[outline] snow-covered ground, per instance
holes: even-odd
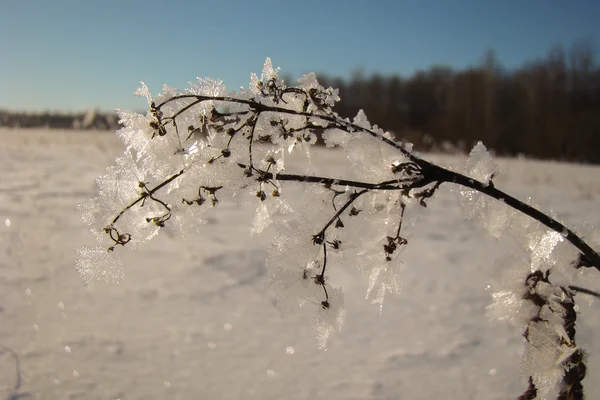
[[[387,299],[380,317],[379,307],[364,300],[368,278],[354,271],[337,271],[331,285],[344,287],[347,318],[343,331],[330,341],[326,352],[318,350],[311,324],[311,310],[301,309],[283,316],[263,286],[270,232],[250,237],[252,209],[222,204],[210,217],[202,234],[184,239],[162,235],[138,251],[124,253],[126,280],[119,285],[97,284],[86,290],[74,268],[75,249],[93,241],[74,206],[96,195],[95,179],[122,151],[122,144],[112,133],[0,130],[0,398],[83,399],[500,399],[517,397],[527,385],[519,375],[523,343],[520,330],[489,320],[484,311],[491,298],[486,288],[496,260],[515,248],[509,241],[496,241],[475,224],[464,220],[457,193],[443,187],[423,212],[405,253],[402,294]],[[586,222],[600,227],[600,167],[498,158],[501,171],[495,185],[521,198],[531,197],[545,210],[554,210],[558,217],[574,227]],[[600,392],[600,305],[579,294],[578,343],[589,351],[588,376],[583,382],[590,399]],[[323,170],[338,168],[341,152],[315,148],[314,157]],[[464,156],[429,155],[425,157],[457,168],[465,163]],[[600,290],[599,273],[590,272],[589,288]]]

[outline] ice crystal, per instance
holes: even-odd
[[[395,143],[393,135],[370,122],[362,109],[351,119],[342,119],[332,108],[340,99],[338,89],[322,87],[313,72],[298,79],[296,86],[287,87],[268,57],[259,76],[251,74],[249,88],[229,94],[221,81],[202,77],[182,91],[165,85],[162,93],[154,96],[143,82],[135,94],[148,100],[148,110],[142,114],[118,109],[122,129],[117,132],[126,147],[124,154],[97,180],[98,196],[78,206],[84,220],[98,240],[97,246],[78,249],[77,268],[86,286],[95,280],[117,282],[124,277],[122,264],[116,253],[124,246],[139,246],[167,228],[183,235],[201,228],[206,214],[224,203],[251,201],[255,208],[251,233],[276,232],[267,257],[267,287],[279,307],[287,310],[299,307],[312,307],[319,348],[324,348],[333,334],[341,329],[345,318],[343,291],[329,280],[339,266],[356,268],[369,278],[365,297],[382,310],[385,295],[400,292],[403,266],[401,255],[411,235],[414,221],[441,183],[458,182],[459,175],[450,171],[436,175],[441,170],[416,156],[410,143]],[[459,190],[466,217],[480,222],[495,239],[509,234],[524,251],[524,257],[506,257],[492,273],[490,285],[493,301],[486,311],[491,318],[508,321],[524,330],[527,341],[522,372],[533,379],[542,399],[563,376],[569,358],[578,348],[566,332],[568,285],[582,275],[571,268],[578,254],[565,240],[568,231],[557,233],[513,211],[509,197],[494,199],[468,187]],[[482,184],[490,193],[499,170],[481,141],[473,147],[463,172],[471,185]],[[347,165],[336,167],[336,174],[321,176],[312,162],[310,150],[321,138],[327,147],[339,147],[345,152]],[[304,163],[302,168],[290,172],[287,160],[299,157]],[[297,186],[289,191],[289,180]]]
[[[99,246],[92,247],[84,247],[77,250],[78,259],[76,265],[76,269],[80,274],[83,281],[86,286],[90,284],[93,280],[98,280],[110,283],[117,283],[124,279],[123,265],[121,259],[113,252],[107,250]]]

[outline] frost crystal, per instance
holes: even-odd
[[[76,265],[76,269],[80,274],[83,281],[86,286],[90,284],[93,280],[98,280],[110,283],[117,283],[125,278],[121,259],[115,254],[99,246],[93,247],[83,247],[77,250],[78,259]]]
[[[529,272],[527,261],[508,255],[497,262],[493,271],[490,286],[492,298],[492,303],[486,309],[488,317],[493,320],[506,321],[522,331],[531,319],[538,313],[539,309],[536,305],[531,302],[524,299],[526,288],[524,284],[526,277]]]
[[[328,341],[333,333],[341,331],[345,320],[346,314],[344,307],[343,293],[341,289],[331,289],[329,294],[330,300],[329,299],[330,306],[326,308],[324,307],[320,307],[314,321],[314,328],[319,336],[317,338],[319,349],[325,349]]]
[[[98,241],[96,246],[79,248],[76,268],[86,286],[93,281],[117,282],[124,278],[122,263],[117,254],[122,248],[140,246],[164,230],[173,230],[182,235],[197,231],[214,208],[237,206],[245,200],[255,209],[251,234],[276,231],[267,258],[267,287],[278,307],[288,310],[300,307],[311,309],[319,348],[325,348],[334,333],[341,330],[346,316],[342,289],[332,284],[337,268],[354,267],[369,277],[366,298],[382,312],[385,294],[400,292],[402,262],[400,257],[412,233],[414,219],[442,184],[459,182],[499,196],[493,185],[498,168],[481,142],[475,145],[463,170],[465,176],[429,163],[412,152],[412,144],[395,142],[392,134],[371,123],[361,109],[352,120],[339,117],[333,107],[340,99],[338,90],[321,86],[313,72],[299,78],[296,86],[287,87],[267,57],[261,75],[251,74],[249,88],[228,94],[222,81],[202,77],[182,91],[165,85],[162,93],[153,97],[145,83],[134,93],[147,99],[149,109],[144,113],[117,110],[123,128],[116,133],[124,141],[125,151],[97,182],[98,196],[78,206],[84,220]],[[467,217],[479,221],[494,238],[509,233],[527,256],[506,258],[496,267],[490,284],[493,302],[487,309],[488,316],[517,325],[527,342],[521,371],[532,379],[542,399],[559,382],[579,351],[571,327],[574,322],[571,283],[582,275],[571,266],[579,253],[567,244],[564,233],[556,233],[527,217],[519,216],[504,201],[514,206],[514,199],[507,197],[498,201],[469,188],[462,188],[459,195]],[[323,175],[312,161],[310,150],[321,138],[328,147],[340,147],[347,164],[331,166]]]
[[[266,204],[261,204],[257,209],[253,223],[253,227],[251,231],[252,234],[260,234],[267,226],[271,224],[272,221],[270,217],[269,210]]]
[[[540,239],[531,244],[530,250],[532,259],[531,264],[531,272],[541,268],[543,263],[552,264],[553,260],[551,256],[556,246],[565,239],[559,233],[552,231],[547,231]]]
[[[371,128],[371,126],[368,120],[366,115],[362,109],[360,109],[357,114],[353,121],[354,124],[361,127],[369,129]]]
[[[502,202],[499,202],[477,191],[467,188],[462,187],[460,190],[461,196],[461,202],[467,218],[479,220],[493,237],[498,238],[504,233],[511,224],[512,220],[515,216],[515,211]],[[498,167],[493,161],[488,151],[482,143],[478,142],[470,152],[470,156],[466,164],[465,175],[484,184],[490,184],[493,177],[497,175],[498,171]]]
[[[383,305],[384,297],[387,292],[394,294],[400,293],[401,285],[400,275],[397,270],[399,263],[398,261],[394,262],[390,262],[373,267],[369,279],[369,284],[367,290],[366,298],[368,298],[375,287],[379,286],[375,298],[371,299],[371,304],[379,304],[380,308],[380,315],[383,311]]]
[[[135,96],[144,97],[147,99],[149,106],[152,102],[152,96],[150,91],[146,84],[143,81],[139,83],[141,83],[141,87],[137,89],[134,93]]]
[[[538,390],[538,398],[543,400],[562,378],[565,371],[564,367],[560,361],[562,353],[556,333],[544,322],[537,322],[529,325],[528,330],[528,340],[525,347],[522,366],[522,372],[523,376],[532,376],[534,384]]]
[[[466,172],[468,176],[481,182],[488,183],[498,171],[498,166],[493,161],[488,151],[482,142],[478,142],[473,148],[470,153],[466,168]]]

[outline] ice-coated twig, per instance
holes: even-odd
[[[162,228],[193,223],[204,209],[207,197],[214,208],[220,200],[248,195],[258,204],[257,213],[261,226],[271,219],[271,213],[291,211],[284,199],[286,183],[294,183],[302,187],[302,202],[316,201],[317,206],[304,208],[287,219],[294,223],[282,224],[273,244],[269,281],[286,296],[298,296],[301,305],[307,302],[318,304],[320,343],[341,327],[344,315],[342,290],[329,286],[327,274],[336,263],[335,252],[345,252],[347,237],[355,240],[354,245],[371,247],[354,253],[364,264],[384,259],[383,264],[373,267],[367,297],[376,282],[388,274],[389,282],[382,282],[376,302],[381,303],[386,290],[398,291],[399,281],[391,267],[399,253],[398,248],[409,243],[401,234],[405,214],[413,204],[424,207],[443,185],[457,185],[496,200],[556,232],[579,251],[571,266],[600,269],[600,254],[571,229],[545,213],[495,187],[492,173],[488,179],[477,179],[430,162],[413,152],[410,144],[395,141],[392,135],[369,123],[362,111],[352,120],[340,117],[333,109],[339,98],[336,89],[321,87],[311,73],[300,79],[297,86],[287,87],[267,58],[261,78],[253,75],[249,89],[228,95],[219,81],[205,80],[185,91],[168,90],[154,99],[145,85],[137,92],[148,99],[149,109],[146,115],[120,112],[125,128],[118,132],[125,142],[129,156],[99,181],[100,195],[81,207],[87,223],[101,226],[94,231],[107,250],[111,252],[109,258],[99,246],[82,250],[77,265],[87,283],[94,276],[108,281],[110,270],[121,275],[120,262],[112,252],[117,248],[141,243],[151,238]],[[519,301],[539,309],[525,327],[526,351],[535,356],[539,338],[553,355],[555,364],[539,367],[535,362],[529,374],[529,386],[520,399],[534,399],[549,388],[539,382],[561,381],[561,398],[577,399],[583,391],[581,381],[585,375],[583,351],[575,344],[575,293],[582,293],[600,297],[595,291],[577,286],[555,286],[549,278],[552,268],[542,271],[536,267],[519,286]],[[345,176],[325,176],[286,170],[283,155],[302,149],[310,162],[309,148],[322,138],[327,146],[343,147],[352,165]],[[394,232],[384,232],[390,220]],[[377,226],[370,231],[360,224]],[[111,268],[102,269],[102,263],[111,263]],[[340,206],[342,195],[349,196]]]

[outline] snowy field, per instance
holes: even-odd
[[[404,253],[403,289],[400,295],[387,297],[383,310],[365,300],[367,278],[354,271],[339,271],[331,277],[333,286],[344,286],[347,314],[344,330],[330,341],[327,351],[318,350],[311,324],[311,310],[302,309],[284,316],[262,286],[270,235],[250,236],[252,211],[223,203],[209,219],[203,234],[183,240],[164,234],[136,252],[124,254],[127,278],[120,285],[97,284],[86,290],[74,268],[75,248],[93,243],[75,205],[95,196],[95,180],[122,150],[122,143],[110,133],[15,130],[0,130],[0,372],[0,399],[8,399],[331,399],[504,399],[517,397],[527,385],[519,375],[523,343],[520,330],[488,319],[484,310],[491,300],[487,288],[495,261],[516,247],[508,241],[495,241],[478,225],[464,220],[456,193],[443,186],[424,211]],[[586,222],[600,227],[600,168],[549,162],[497,159],[501,172],[495,185],[521,198],[532,197],[545,211],[552,210],[571,227]],[[590,400],[600,393],[600,303],[579,294],[578,343],[589,351],[588,375],[583,382]],[[335,169],[342,152],[314,149],[314,157],[321,169]],[[465,164],[465,156],[426,155],[427,159],[458,168]],[[588,288],[600,290],[600,273],[589,272]]]

